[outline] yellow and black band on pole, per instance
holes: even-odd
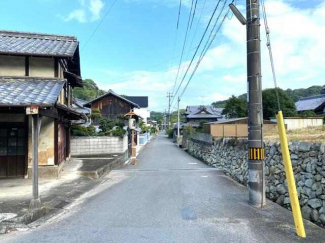
[[[265,158],[265,152],[264,148],[249,148],[249,160],[264,160]]]

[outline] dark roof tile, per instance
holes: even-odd
[[[67,80],[61,79],[56,79],[34,78],[0,78],[0,106],[25,106],[36,105],[44,107],[49,107],[54,105],[57,100],[64,85]]]
[[[23,32],[7,31],[0,31],[0,54],[6,54],[29,55],[52,56],[72,57],[74,54],[79,44],[76,37],[71,36],[55,35],[36,33]]]

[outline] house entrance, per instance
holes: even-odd
[[[0,123],[0,178],[11,177],[23,177],[26,172],[26,167],[27,145],[27,130],[24,123],[20,124],[16,124]]]

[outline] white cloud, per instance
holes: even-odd
[[[80,23],[92,22],[98,20],[100,17],[101,12],[104,7],[104,4],[102,0],[78,0],[80,7],[76,9],[69,13],[67,17],[62,17],[64,21],[68,22],[74,20],[78,21]]]
[[[278,83],[280,87],[285,89],[289,88],[293,89],[325,84],[325,4],[324,0],[317,7],[302,8],[294,7],[293,1],[275,0],[268,0],[266,5],[271,36],[272,46]],[[227,19],[214,45],[219,44],[210,49],[198,69],[183,98],[181,103],[185,106],[194,102],[201,105],[203,95],[205,103],[227,98],[233,94],[239,95],[246,92],[247,85],[246,80],[246,28],[239,23],[234,16],[231,20]],[[166,93],[173,89],[173,83],[176,71],[174,67],[167,72],[137,71],[130,73],[130,77],[123,83],[108,85],[101,82],[100,87],[107,89],[111,88],[122,94],[149,95],[151,110],[164,110],[167,105]],[[262,64],[263,88],[273,88],[273,83],[267,47],[263,22],[261,26],[262,48]],[[177,6],[174,0],[166,0],[166,2]],[[189,63],[185,60],[183,66]],[[239,6],[240,10],[245,7]]]
[[[92,14],[92,18],[91,16],[92,21],[98,20],[100,17],[100,13],[103,7],[104,7],[104,3],[100,0],[91,0],[90,3],[89,9]]]

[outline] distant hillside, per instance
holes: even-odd
[[[311,86],[311,87],[304,89],[305,88],[297,89],[289,89],[285,90],[285,93],[294,100],[294,102],[298,101],[300,98],[318,95],[324,93],[325,93],[322,86]],[[213,102],[212,105],[217,108],[224,108],[225,104],[227,100],[225,100],[221,101]],[[246,94],[239,95],[238,98],[241,98],[246,100],[247,94],[245,93]]]

